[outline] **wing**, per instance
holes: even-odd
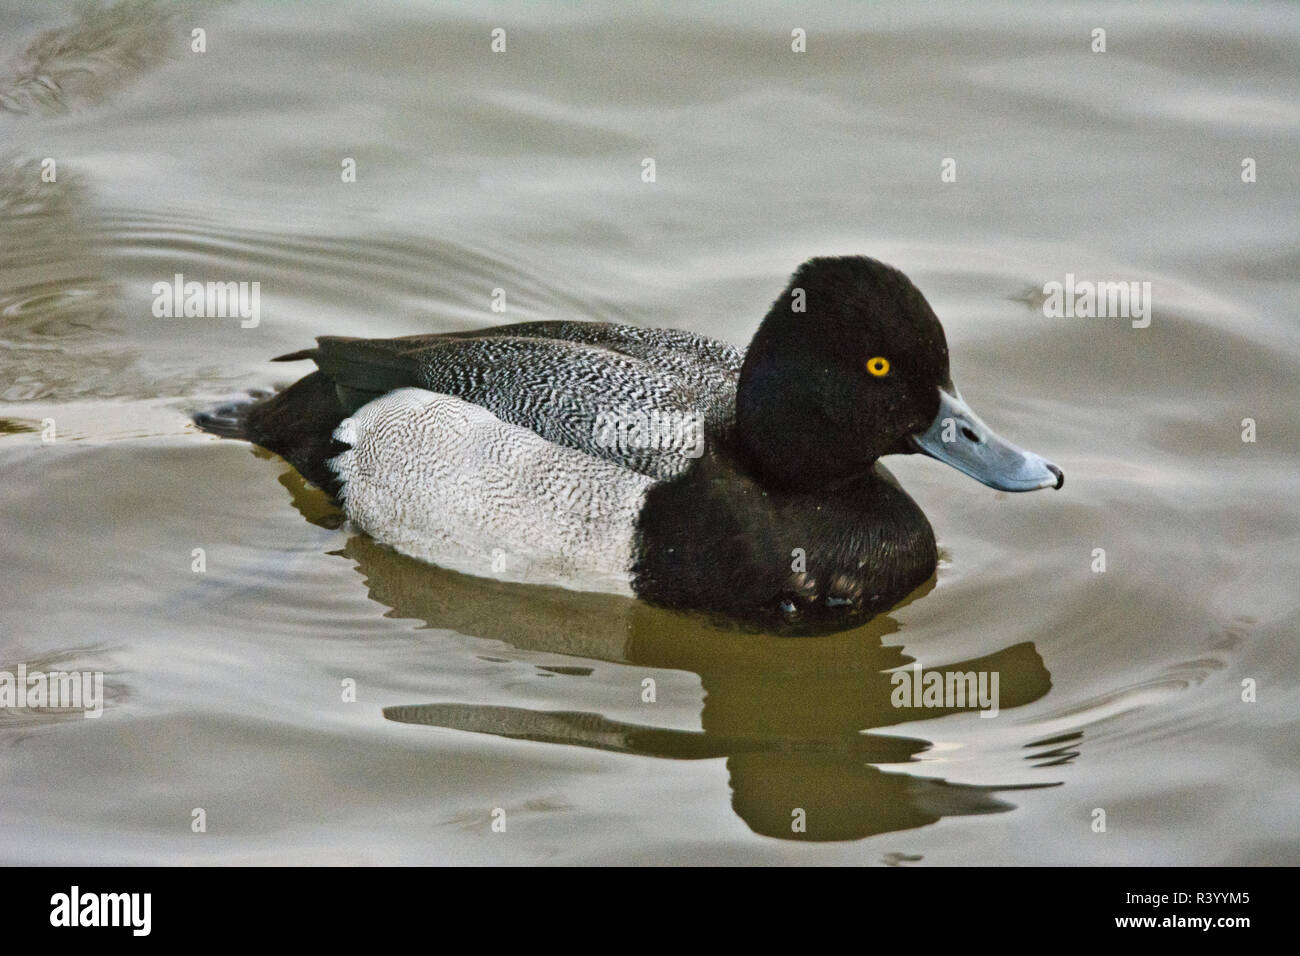
[[[386,339],[320,338],[316,349],[296,353],[283,359],[311,358],[335,384],[344,407],[350,411],[394,389],[412,386],[455,396],[487,409],[503,421],[530,429],[549,441],[608,460],[650,477],[667,478],[681,472],[701,453],[705,437],[728,427],[734,406],[735,385],[743,355],[731,346],[689,333],[593,323],[543,322],[506,326],[474,332]]]
[[[505,325],[476,330],[410,337],[415,340],[448,338],[521,337],[556,339],[598,345],[658,364],[667,369],[679,369],[704,363],[714,365],[720,370],[738,371],[744,353],[730,344],[692,332],[673,329],[647,328],[611,323],[567,321],[538,321]]]

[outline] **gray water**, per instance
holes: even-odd
[[[110,2],[95,8],[28,0],[0,10],[0,667],[103,672],[103,716],[0,709],[0,860],[11,863],[567,863],[1216,864],[1298,863],[1296,745],[1300,468],[1296,389],[1300,8],[1284,4],[749,5],[327,4]],[[887,462],[935,525],[943,557],[937,578],[897,609],[845,634],[795,640],[744,632],[617,598],[465,577],[405,559],[357,533],[279,458],[194,431],[190,410],[289,381],[303,368],[266,362],[323,334],[384,336],[564,317],[691,329],[743,345],[799,261],[838,252],[874,255],[907,271],[944,321],[962,393],[999,432],[1059,463],[1069,478],[1061,492],[1004,496],[928,459]],[[1000,714],[893,707],[891,673],[917,660],[927,669],[998,672]],[[1078,279],[1151,283],[1151,322],[1044,315],[1044,285]],[[186,280],[260,283],[260,319],[154,317],[154,283]]]

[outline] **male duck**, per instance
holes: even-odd
[[[195,421],[208,431],[249,440],[283,456],[307,478],[337,498],[353,524],[403,553],[467,573],[590,590],[623,591],[663,606],[790,623],[875,613],[896,603],[929,578],[938,564],[934,534],[923,512],[877,462],[886,454],[922,452],[1000,490],[1021,491],[1063,486],[1060,468],[1001,439],[972,412],[951,382],[945,333],[925,298],[903,273],[868,257],[810,259],[798,269],[759,327],[747,351],[689,332],[584,322],[529,322],[474,331],[384,339],[321,337],[315,347],[276,360],[312,359],[319,369],[269,398],[200,414]]]

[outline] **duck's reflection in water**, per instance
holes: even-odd
[[[926,825],[946,816],[1001,812],[1014,808],[997,794],[1022,787],[969,786],[877,767],[906,763],[931,746],[923,739],[874,734],[867,731],[976,707],[894,707],[890,671],[908,666],[914,659],[881,640],[898,629],[896,621],[884,615],[843,634],[793,639],[740,631],[690,615],[673,614],[616,596],[523,586],[457,574],[408,559],[361,535],[350,539],[342,554],[356,562],[374,600],[391,609],[390,616],[422,620],[432,627],[503,641],[519,649],[647,667],[693,671],[704,687],[700,731],[682,731],[608,719],[599,714],[462,703],[424,703],[386,708],[384,716],[394,721],[667,759],[726,758],[736,813],[757,833],[779,838],[813,841],[848,840]],[[987,656],[945,665],[942,671],[998,672],[1001,710],[1019,707],[1045,695],[1051,679],[1033,645],[1022,642]]]
[[[932,745],[920,738],[873,734],[868,731],[977,708],[976,703],[958,707],[894,707],[892,673],[914,662],[899,646],[882,644],[899,626],[886,614],[839,634],[793,638],[745,631],[693,615],[676,614],[618,596],[521,585],[462,575],[405,557],[358,534],[338,554],[355,561],[372,599],[390,609],[389,616],[421,620],[431,627],[503,642],[522,650],[698,674],[704,690],[699,731],[684,731],[611,720],[597,713],[535,710],[508,706],[434,702],[385,708],[385,717],[394,721],[667,759],[726,759],[733,792],[732,807],[753,831],[776,838],[815,841],[849,840],[923,826],[949,816],[1003,812],[1015,808],[997,794],[1027,786],[972,786],[877,767],[907,763]],[[1043,697],[1051,687],[1051,678],[1033,644],[1019,643],[987,656],[926,669],[999,674],[999,710],[1013,709]],[[337,528],[342,514],[290,469],[280,479],[307,521]],[[933,579],[910,597],[913,601],[933,588]]]

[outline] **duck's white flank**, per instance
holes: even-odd
[[[404,553],[459,572],[517,582],[548,584],[576,589],[629,593],[635,523],[651,478],[544,439],[531,430],[504,422],[484,408],[448,395],[407,387],[372,401],[339,424],[334,436],[352,447],[328,462],[342,481],[340,496],[349,519],[370,535]]]

